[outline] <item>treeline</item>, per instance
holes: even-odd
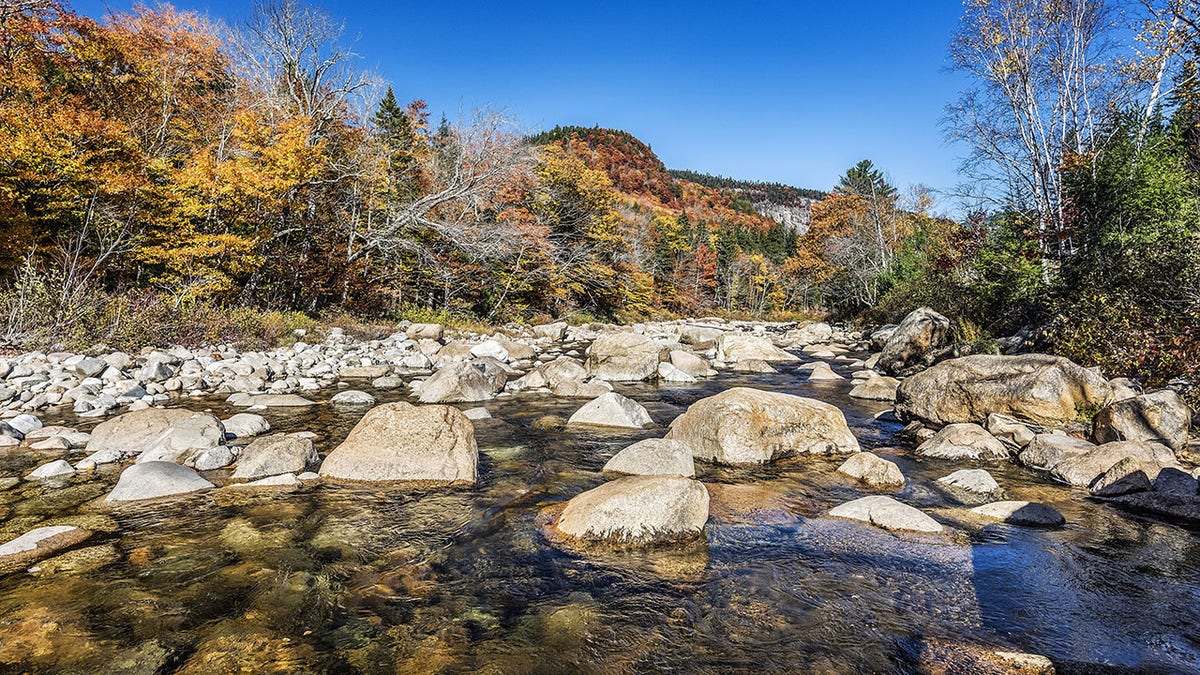
[[[766,200],[776,204],[788,206],[805,206],[810,201],[824,198],[825,192],[817,190],[796,187],[773,182],[749,181],[714,175],[688,170],[671,169],[668,173],[675,178],[719,190],[728,190],[736,192],[755,202]]]
[[[0,257],[2,342],[17,346],[52,343],[209,341],[278,332],[308,316],[337,311],[368,317],[467,317],[495,322],[569,315],[635,319],[656,313],[775,312],[804,307],[788,264],[796,252],[794,237],[716,191],[674,180],[649,147],[625,132],[564,127],[527,140],[501,115],[481,110],[468,119],[434,121],[420,99],[405,103],[358,63],[341,41],[338,22],[294,0],[259,3],[239,26],[224,27],[166,5],[135,8],[97,22],[54,0],[0,5]]]

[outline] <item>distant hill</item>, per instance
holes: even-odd
[[[718,228],[724,223],[763,232],[774,223],[797,235],[807,232],[812,202],[825,197],[824,192],[771,182],[740,180],[685,170],[669,170],[649,146],[628,132],[598,127],[558,126],[530,137],[528,141],[536,146],[557,143],[571,146],[574,152],[582,154],[590,166],[604,170],[618,189],[633,199],[672,211],[683,211]]]
[[[551,130],[540,133],[529,138],[529,142],[535,145],[547,145],[552,143],[578,141],[586,145],[591,156],[585,158],[590,166],[602,169],[608,173],[617,189],[627,194],[652,196],[665,207],[678,207],[679,189],[663,163],[653,152],[650,147],[628,132],[597,127],[591,128],[575,126],[556,126]]]

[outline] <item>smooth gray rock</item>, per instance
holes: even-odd
[[[979,425],[970,423],[949,424],[923,443],[917,448],[917,453],[924,457],[943,459],[984,461],[1008,459],[1010,455],[1009,449]]]
[[[829,511],[830,516],[864,522],[885,529],[931,533],[942,532],[942,526],[930,517],[917,509],[883,495],[875,495],[861,498],[840,505]]]
[[[560,533],[582,540],[646,544],[693,539],[700,535],[709,516],[709,496],[706,488],[698,481],[676,476],[651,475],[619,478],[576,496],[567,503],[555,526]]]
[[[999,485],[987,471],[982,469],[962,469],[938,479],[938,482],[953,487],[977,494],[989,494],[999,490]]]
[[[258,436],[269,431],[271,427],[268,421],[262,416],[251,413],[238,413],[223,421],[226,433],[237,438],[244,438]]]
[[[243,449],[231,478],[235,480],[251,480],[288,473],[301,473],[311,466],[316,466],[319,461],[319,456],[310,438],[289,434],[277,434],[270,436],[257,438]]]
[[[215,486],[190,468],[172,462],[154,461],[134,464],[123,471],[115,487],[104,500],[109,501],[135,501],[173,496],[211,489]]]
[[[882,350],[878,365],[883,372],[890,375],[909,375],[932,365],[935,352],[943,345],[944,339],[951,327],[950,320],[927,307],[921,307],[908,314],[891,334]]]
[[[1064,517],[1056,510],[1041,503],[1025,501],[999,501],[972,508],[970,512],[1010,524],[1038,527],[1056,527],[1065,523]]]
[[[902,487],[906,482],[903,474],[896,463],[881,458],[870,452],[861,452],[853,455],[836,470],[874,487]]]
[[[605,381],[641,381],[651,379],[656,376],[659,362],[660,348],[651,340],[645,336],[632,333],[611,333],[597,338],[588,349],[587,369],[591,376]]]
[[[1116,401],[1104,407],[1094,418],[1094,438],[1100,443],[1126,440],[1160,442],[1176,451],[1186,448],[1193,413],[1177,392],[1170,389]]]
[[[355,406],[372,406],[377,402],[376,398],[370,394],[362,391],[354,390],[347,390],[335,394],[331,399],[331,403],[338,405]]]
[[[652,438],[640,441],[621,450],[608,461],[602,469],[607,472],[635,475],[677,475],[685,477],[692,477],[696,474],[691,448],[681,442],[669,439]]]
[[[568,425],[585,425],[628,428],[648,428],[655,425],[646,409],[639,403],[614,392],[608,392],[587,403],[574,413],[568,420]]]

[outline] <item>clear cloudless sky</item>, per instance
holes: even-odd
[[[946,144],[938,126],[945,106],[965,84],[960,76],[947,72],[947,48],[963,8],[959,0],[823,2],[809,1],[677,2],[515,2],[448,0],[437,2],[324,2],[314,3],[345,24],[344,37],[361,57],[361,65],[388,80],[401,100],[426,99],[435,118],[444,112],[451,119],[482,104],[504,108],[529,131],[567,124],[625,129],[651,145],[667,166],[827,190],[850,164],[869,157],[902,187],[920,182],[940,190],[954,187],[960,149]],[[250,3],[231,0],[174,0],[173,4],[234,25],[245,16]],[[90,17],[128,9],[133,0],[76,0],[71,6]]]

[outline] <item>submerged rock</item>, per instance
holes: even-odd
[[[259,406],[270,407],[307,407],[315,405],[315,402],[295,394],[257,394],[243,396],[231,397],[230,404],[237,407],[255,407]]]
[[[331,399],[331,403],[336,405],[359,406],[369,406],[374,405],[377,401],[375,397],[368,393],[357,390],[347,390],[335,394]]]
[[[655,438],[642,440],[625,448],[612,457],[603,467],[602,471],[634,475],[675,475],[690,477],[695,476],[695,468],[691,449],[685,444],[676,440]]]
[[[836,470],[840,473],[845,474],[869,485],[879,487],[899,487],[905,484],[905,477],[897,465],[870,452],[861,452],[853,455]]]
[[[934,533],[942,531],[942,526],[930,517],[917,509],[886,496],[876,495],[865,497],[848,502],[836,507],[828,512],[830,516],[865,522],[889,530],[899,530]]]
[[[560,533],[582,540],[645,544],[687,540],[699,536],[708,518],[709,496],[705,486],[698,481],[680,477],[655,475],[651,476],[628,476],[614,480],[572,498],[566,505],[555,526]]]
[[[654,426],[654,422],[644,407],[635,401],[614,392],[608,392],[587,403],[570,417],[568,424],[631,428],[646,428]]]
[[[36,528],[12,540],[0,545],[0,574],[15,572],[58,552],[81,543],[91,536],[91,531],[68,525],[56,525]]]
[[[122,472],[116,485],[104,500],[109,501],[133,501],[172,496],[210,489],[216,487],[190,468],[172,462],[152,461],[132,465]]]
[[[1112,391],[1108,382],[1095,373],[1061,357],[1030,354],[1017,356],[975,355],[945,361],[905,379],[897,390],[896,415],[906,421],[916,420],[935,426],[957,423],[986,423],[989,414],[998,413],[1044,425],[1060,425],[1074,421],[1082,408],[1102,405]]]
[[[820,401],[790,395],[738,387],[696,402],[671,423],[667,438],[681,441],[692,447],[695,458],[726,464],[760,464],[787,457],[809,454],[837,454],[858,452],[859,443],[847,426],[843,413],[835,407]]]
[[[456,408],[442,405],[416,406],[403,402],[382,405],[370,410],[351,431],[343,443],[326,457],[318,472],[323,477],[362,482],[405,481],[432,481],[446,483],[474,483],[476,479],[478,450],[471,421]]]
[[[76,472],[69,462],[60,459],[41,465],[25,477],[30,480],[38,480],[42,479],[67,476]]]

